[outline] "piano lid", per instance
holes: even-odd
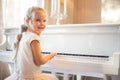
[[[41,39],[40,37],[42,50],[44,52],[54,52],[74,54],[79,54],[96,55],[102,55],[111,56],[114,52],[119,51],[120,51],[120,24],[69,24],[65,25],[51,25],[47,26],[43,33],[42,32]]]

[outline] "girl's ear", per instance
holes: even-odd
[[[31,19],[26,19],[26,23],[27,25],[32,24],[32,23]]]
[[[25,20],[27,25],[28,23],[29,25],[29,21],[31,20],[27,19]]]

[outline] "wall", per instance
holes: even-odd
[[[72,24],[87,23],[100,23],[101,21],[101,0],[67,0],[67,16],[61,20],[60,19],[60,24]],[[50,16],[51,10],[50,12],[51,6],[51,0],[45,0],[45,9],[47,10],[48,16],[48,24],[56,24],[56,19]],[[63,8],[63,3],[61,3],[61,13]]]
[[[97,23],[101,22],[101,0],[75,0],[74,3],[75,4],[73,13],[74,17],[73,16],[74,22],[75,23]]]

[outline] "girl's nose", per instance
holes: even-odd
[[[44,25],[44,22],[42,21],[39,23],[42,25]]]

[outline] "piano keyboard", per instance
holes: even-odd
[[[57,60],[72,61],[77,62],[85,62],[89,63],[87,62],[92,63],[101,63],[102,64],[108,62],[106,63],[110,62],[111,58],[109,56],[97,55],[91,55],[81,54],[77,54],[63,53],[57,53],[57,56],[54,58]],[[44,54],[48,54],[51,52],[41,52]]]

